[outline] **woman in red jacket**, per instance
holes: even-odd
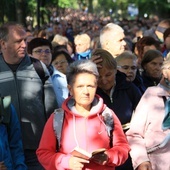
[[[53,170],[60,169],[58,170],[72,169],[77,170],[86,169],[94,169],[101,170],[105,169],[109,170],[114,170],[116,166],[123,164],[126,160],[130,149],[123,131],[120,122],[112,110],[107,107],[103,102],[103,100],[100,96],[96,95],[96,92],[98,77],[99,76],[96,65],[90,60],[79,60],[71,64],[67,72],[68,88],[70,92],[70,97],[65,100],[62,106],[64,113],[64,117],[62,129],[61,136],[59,151],[56,151],[57,142],[54,130],[53,125],[54,114],[51,115],[45,126],[39,146],[37,153],[38,158],[40,162],[46,170]],[[91,153],[96,150],[103,148],[106,150],[95,155],[88,159],[74,155],[72,151],[73,151],[75,147],[80,149],[80,148],[89,153]]]

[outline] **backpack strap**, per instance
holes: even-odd
[[[57,139],[57,145],[56,147],[58,152],[60,149],[60,145],[62,130],[64,118],[64,110],[61,108],[57,109],[55,109],[54,114],[53,124],[53,128],[55,133],[55,135]],[[110,140],[109,143],[110,148],[114,147],[113,146],[113,135],[114,125],[113,114],[110,109],[106,107],[102,114],[104,122],[106,126],[106,129]]]
[[[56,108],[54,112],[53,127],[57,141],[57,145],[56,147],[58,152],[60,149],[60,145],[61,137],[62,129],[64,118],[64,110],[61,108],[57,109]]]
[[[113,146],[113,135],[114,125],[113,114],[111,110],[107,107],[106,107],[102,114],[103,119],[106,126],[106,129],[110,140],[109,143],[110,148],[114,147]]]
[[[47,75],[46,77],[45,72],[41,63],[39,60],[32,57],[30,57],[31,60],[35,69],[41,80],[44,86],[46,80],[50,77],[48,76]]]

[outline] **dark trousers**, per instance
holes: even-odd
[[[44,170],[44,169],[40,163],[39,162],[36,155],[36,150],[24,150],[25,160],[25,162],[28,168],[28,170]]]
[[[131,159],[130,154],[129,156],[125,163],[115,168],[115,170],[133,170],[132,162]]]

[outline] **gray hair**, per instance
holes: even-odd
[[[125,59],[128,59],[137,60],[137,56],[130,51],[124,51],[124,52],[117,56],[115,59],[118,64],[120,64],[121,61]]]
[[[10,28],[13,27],[17,28],[18,29],[23,29],[24,31],[24,27],[20,24],[15,22],[8,22],[6,23],[0,27],[0,40],[2,40],[7,41],[9,37],[8,38]]]
[[[67,81],[68,84],[71,85],[73,84],[77,75],[81,73],[87,73],[92,74],[97,77],[95,78],[98,79],[99,75],[96,64],[90,60],[78,60],[76,61],[75,61],[69,65],[69,66],[66,73]]]
[[[125,32],[124,31],[119,25],[112,23],[108,23],[107,25],[103,27],[103,28],[100,32],[100,43],[103,48],[103,46],[104,42],[107,40],[113,39],[113,35],[112,37],[111,34],[114,35],[116,35],[121,32]]]

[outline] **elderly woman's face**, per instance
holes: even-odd
[[[52,55],[51,50],[49,46],[47,46],[43,45],[45,46],[40,46],[33,49],[32,54],[33,57],[39,59],[37,60],[41,60],[47,67],[50,65],[52,59]]]
[[[148,76],[155,78],[160,78],[162,74],[161,67],[163,63],[163,57],[159,56],[161,57],[158,57],[156,58],[144,65],[144,70]]]
[[[68,63],[65,56],[63,54],[59,54],[61,55],[58,55],[56,59],[53,60],[52,64],[56,69],[64,74],[66,74],[67,66],[68,68]]]
[[[105,67],[102,67],[102,69],[99,69],[99,75],[98,86],[103,90],[106,92],[110,93],[111,88],[115,85],[115,80],[116,72],[118,72],[114,69],[109,69]]]
[[[92,101],[93,102],[96,91],[97,85],[97,79],[93,74],[85,73],[80,73],[75,77],[75,81],[74,81],[73,85],[68,85],[69,90],[71,95],[72,95],[75,100],[76,103],[75,106],[80,107],[87,108],[85,109],[90,109],[91,105]]]
[[[137,67],[137,60],[130,58],[126,58],[128,59],[124,59],[120,61],[119,61],[118,65],[118,69],[121,73],[122,72],[126,74],[126,80],[128,81],[132,81],[130,82],[134,81],[135,77],[136,77]]]

